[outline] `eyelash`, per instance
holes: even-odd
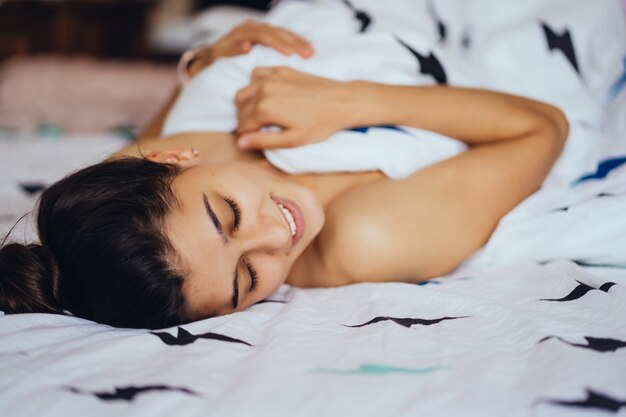
[[[241,210],[239,205],[236,200],[230,197],[225,197],[224,199],[228,204],[233,212],[234,218],[233,231],[237,231],[239,229],[241,221]],[[256,271],[252,265],[246,261],[243,262],[248,270],[251,279],[251,283],[250,292],[254,292],[258,286],[258,275]]]
[[[241,212],[239,204],[233,198],[227,197],[226,196],[225,200],[228,204],[230,207],[232,211],[234,216],[233,231],[237,231],[239,228],[241,221]]]
[[[257,288],[258,284],[258,276],[256,271],[252,265],[246,261],[244,261],[250,275],[251,279],[251,283],[250,292],[254,292]]]

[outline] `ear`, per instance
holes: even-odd
[[[145,159],[149,160],[153,162],[183,165],[188,165],[188,161],[194,160],[197,156],[193,148],[176,148],[167,150],[151,151],[146,154]]]

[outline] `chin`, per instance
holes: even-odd
[[[318,197],[311,192],[311,195],[308,207],[310,211],[310,219],[306,219],[309,221],[309,231],[311,234],[311,240],[317,236],[320,232],[325,222],[325,213],[324,208],[321,202]]]

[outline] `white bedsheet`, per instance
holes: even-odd
[[[395,283],[384,284],[368,283],[332,289],[301,290],[284,285],[270,300],[242,312],[155,332],[115,329],[79,319],[41,314],[4,316],[0,321],[0,408],[12,416],[65,416],[69,415],[153,417],[158,416],[396,416],[561,416],[626,415],[626,407],[612,415],[600,406],[626,400],[626,271],[600,268],[586,271],[569,261],[542,265],[519,263],[466,276],[434,280],[422,285]],[[588,407],[556,404],[586,400],[590,391],[609,399]],[[547,301],[566,298],[570,294],[571,301]]]
[[[562,179],[552,182],[505,217],[486,246],[455,273],[420,284],[366,283],[331,289],[299,289],[284,285],[268,300],[242,312],[159,331],[116,329],[73,317],[42,314],[0,315],[0,414],[15,416],[256,416],[551,416],[626,416],[626,164],[618,164],[626,155],[626,90],[609,106],[600,106],[602,123],[595,125],[573,118],[580,135],[570,146],[560,163],[589,178],[576,184]],[[585,83],[599,92],[613,83],[602,75],[603,51],[626,41],[593,40],[591,27],[584,36],[571,32]],[[18,169],[17,161],[46,161],[45,147],[28,153],[0,153],[4,189],[33,171]],[[575,8],[582,2],[550,2],[555,29],[573,17],[594,19]],[[440,19],[449,24],[450,39],[461,39],[463,34],[452,18],[445,20],[448,2],[435,2]],[[73,169],[81,163],[64,165],[61,157],[46,177],[42,165],[36,165],[37,177],[55,179],[62,169]],[[395,2],[369,3],[373,26]],[[509,20],[502,21],[502,32],[516,28],[510,22],[521,14],[511,3]],[[1,208],[9,207],[15,194],[0,194]],[[419,24],[435,26],[431,15],[422,16]],[[537,24],[537,16],[528,14],[524,22]],[[477,19],[475,9],[468,8],[468,19]],[[355,0],[349,3],[358,8],[363,4]],[[480,4],[491,5],[497,2],[486,0]],[[599,9],[606,2],[592,3]],[[616,79],[621,68],[614,68]]]
[[[34,209],[41,190],[71,172],[98,162],[127,143],[126,139],[115,133],[76,134],[59,136],[40,136],[31,132],[10,133],[0,132],[0,234],[3,238],[15,225],[11,238],[29,242],[38,238],[34,225],[35,220]],[[25,218],[18,222],[22,215],[29,213]]]
[[[163,133],[167,135],[193,131],[231,131],[237,126],[235,93],[250,82],[250,74],[255,67],[284,65],[309,73],[339,80],[364,80],[403,85],[450,85],[495,89],[544,101],[561,107],[571,123],[569,145],[547,181],[548,184],[568,182],[595,161],[604,137],[596,131],[604,122],[604,110],[611,85],[623,69],[626,34],[619,0],[597,0],[592,3],[585,0],[528,0],[516,5],[494,1],[447,0],[435,3],[425,1],[397,0],[391,3],[372,0],[351,1],[349,8],[343,1],[319,0],[310,2],[284,1],[266,19],[273,24],[286,27],[310,39],[316,51],[313,57],[285,56],[268,47],[256,46],[249,54],[231,58],[220,59],[196,75],[183,90],[165,121]],[[348,129],[337,132],[324,141],[295,148],[265,150],[264,155],[278,168],[289,173],[358,172],[378,169],[391,178],[400,179],[427,165],[455,155],[466,147],[459,141],[423,130],[405,126],[368,126],[358,130]],[[354,10],[370,15],[370,23],[362,34]],[[438,34],[434,21],[446,22],[445,38]]]

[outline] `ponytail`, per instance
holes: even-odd
[[[11,243],[0,249],[0,310],[17,313],[35,312],[56,313],[62,314],[63,310],[60,300],[61,278],[59,268],[52,253],[44,246],[37,244],[24,245],[16,243]]]

